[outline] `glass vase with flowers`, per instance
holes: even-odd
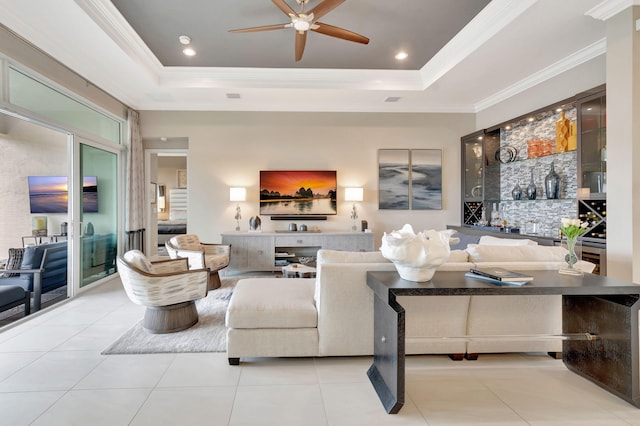
[[[576,246],[579,235],[580,236],[586,232],[589,225],[588,222],[582,222],[578,219],[561,218],[561,230],[563,243],[565,243],[569,252],[564,258],[568,265],[559,270],[560,273],[572,275],[583,275],[583,272],[576,268],[575,265],[578,260],[578,256],[576,253]]]

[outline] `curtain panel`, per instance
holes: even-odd
[[[140,115],[138,111],[128,109],[128,120],[130,128],[130,142],[127,166],[126,195],[126,201],[127,211],[125,223],[125,228],[127,236],[125,251],[136,249],[144,251],[144,230],[145,195],[144,172],[144,159],[142,139],[140,128]]]

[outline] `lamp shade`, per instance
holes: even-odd
[[[231,187],[229,193],[229,197],[230,201],[246,201],[246,188],[242,187]]]
[[[357,187],[347,187],[349,188],[345,188],[345,201],[363,201],[363,188]]]

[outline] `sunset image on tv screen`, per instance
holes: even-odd
[[[260,171],[260,214],[265,215],[328,215],[337,213],[336,202],[336,196],[337,180],[335,171]]]

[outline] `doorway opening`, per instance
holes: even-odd
[[[187,221],[188,205],[187,186],[188,154],[186,138],[173,138],[169,140],[145,140],[145,159],[146,163],[145,172],[149,188],[147,249],[145,251],[150,258],[167,256],[164,243],[173,236],[187,233]]]

